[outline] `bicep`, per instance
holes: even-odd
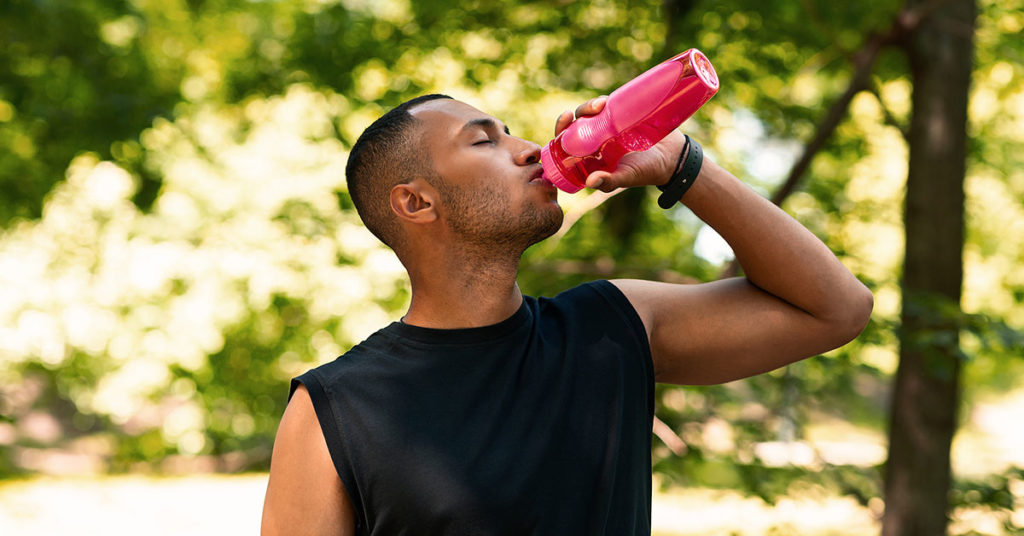
[[[276,436],[271,459],[270,474],[263,512],[261,533],[265,536],[296,533],[316,535],[348,536],[354,534],[354,514],[346,493],[334,467],[310,397],[305,387],[300,385],[293,395],[284,413]]]
[[[828,323],[760,289],[744,278],[733,278],[703,284],[683,285],[634,280],[617,280],[612,283],[620,288],[634,306],[643,321],[648,333],[657,381],[682,384],[705,384],[722,383],[759,374],[828,350],[838,345]]]

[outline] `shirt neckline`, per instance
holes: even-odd
[[[502,337],[515,331],[530,321],[532,314],[527,304],[527,297],[524,296],[522,303],[515,313],[498,323],[479,327],[451,329],[430,328],[406,324],[400,321],[392,322],[386,330],[400,337],[430,344],[443,344],[447,345],[470,344],[489,341]]]

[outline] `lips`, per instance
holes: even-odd
[[[554,187],[551,182],[546,179],[543,175],[543,168],[540,168],[530,177],[529,184],[550,187]]]

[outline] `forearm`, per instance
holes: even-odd
[[[845,268],[828,248],[809,231],[779,208],[756,193],[728,172],[706,158],[698,178],[682,200],[687,207],[722,236],[732,248],[749,281],[758,287],[817,318],[825,320],[841,320],[853,313],[859,319],[863,307],[870,308],[871,295],[863,285]]]

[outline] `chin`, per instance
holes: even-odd
[[[536,239],[531,243],[537,243],[555,234],[561,228],[564,218],[564,214],[561,209],[556,203],[551,214],[545,214],[538,217],[536,231],[535,235]]]

